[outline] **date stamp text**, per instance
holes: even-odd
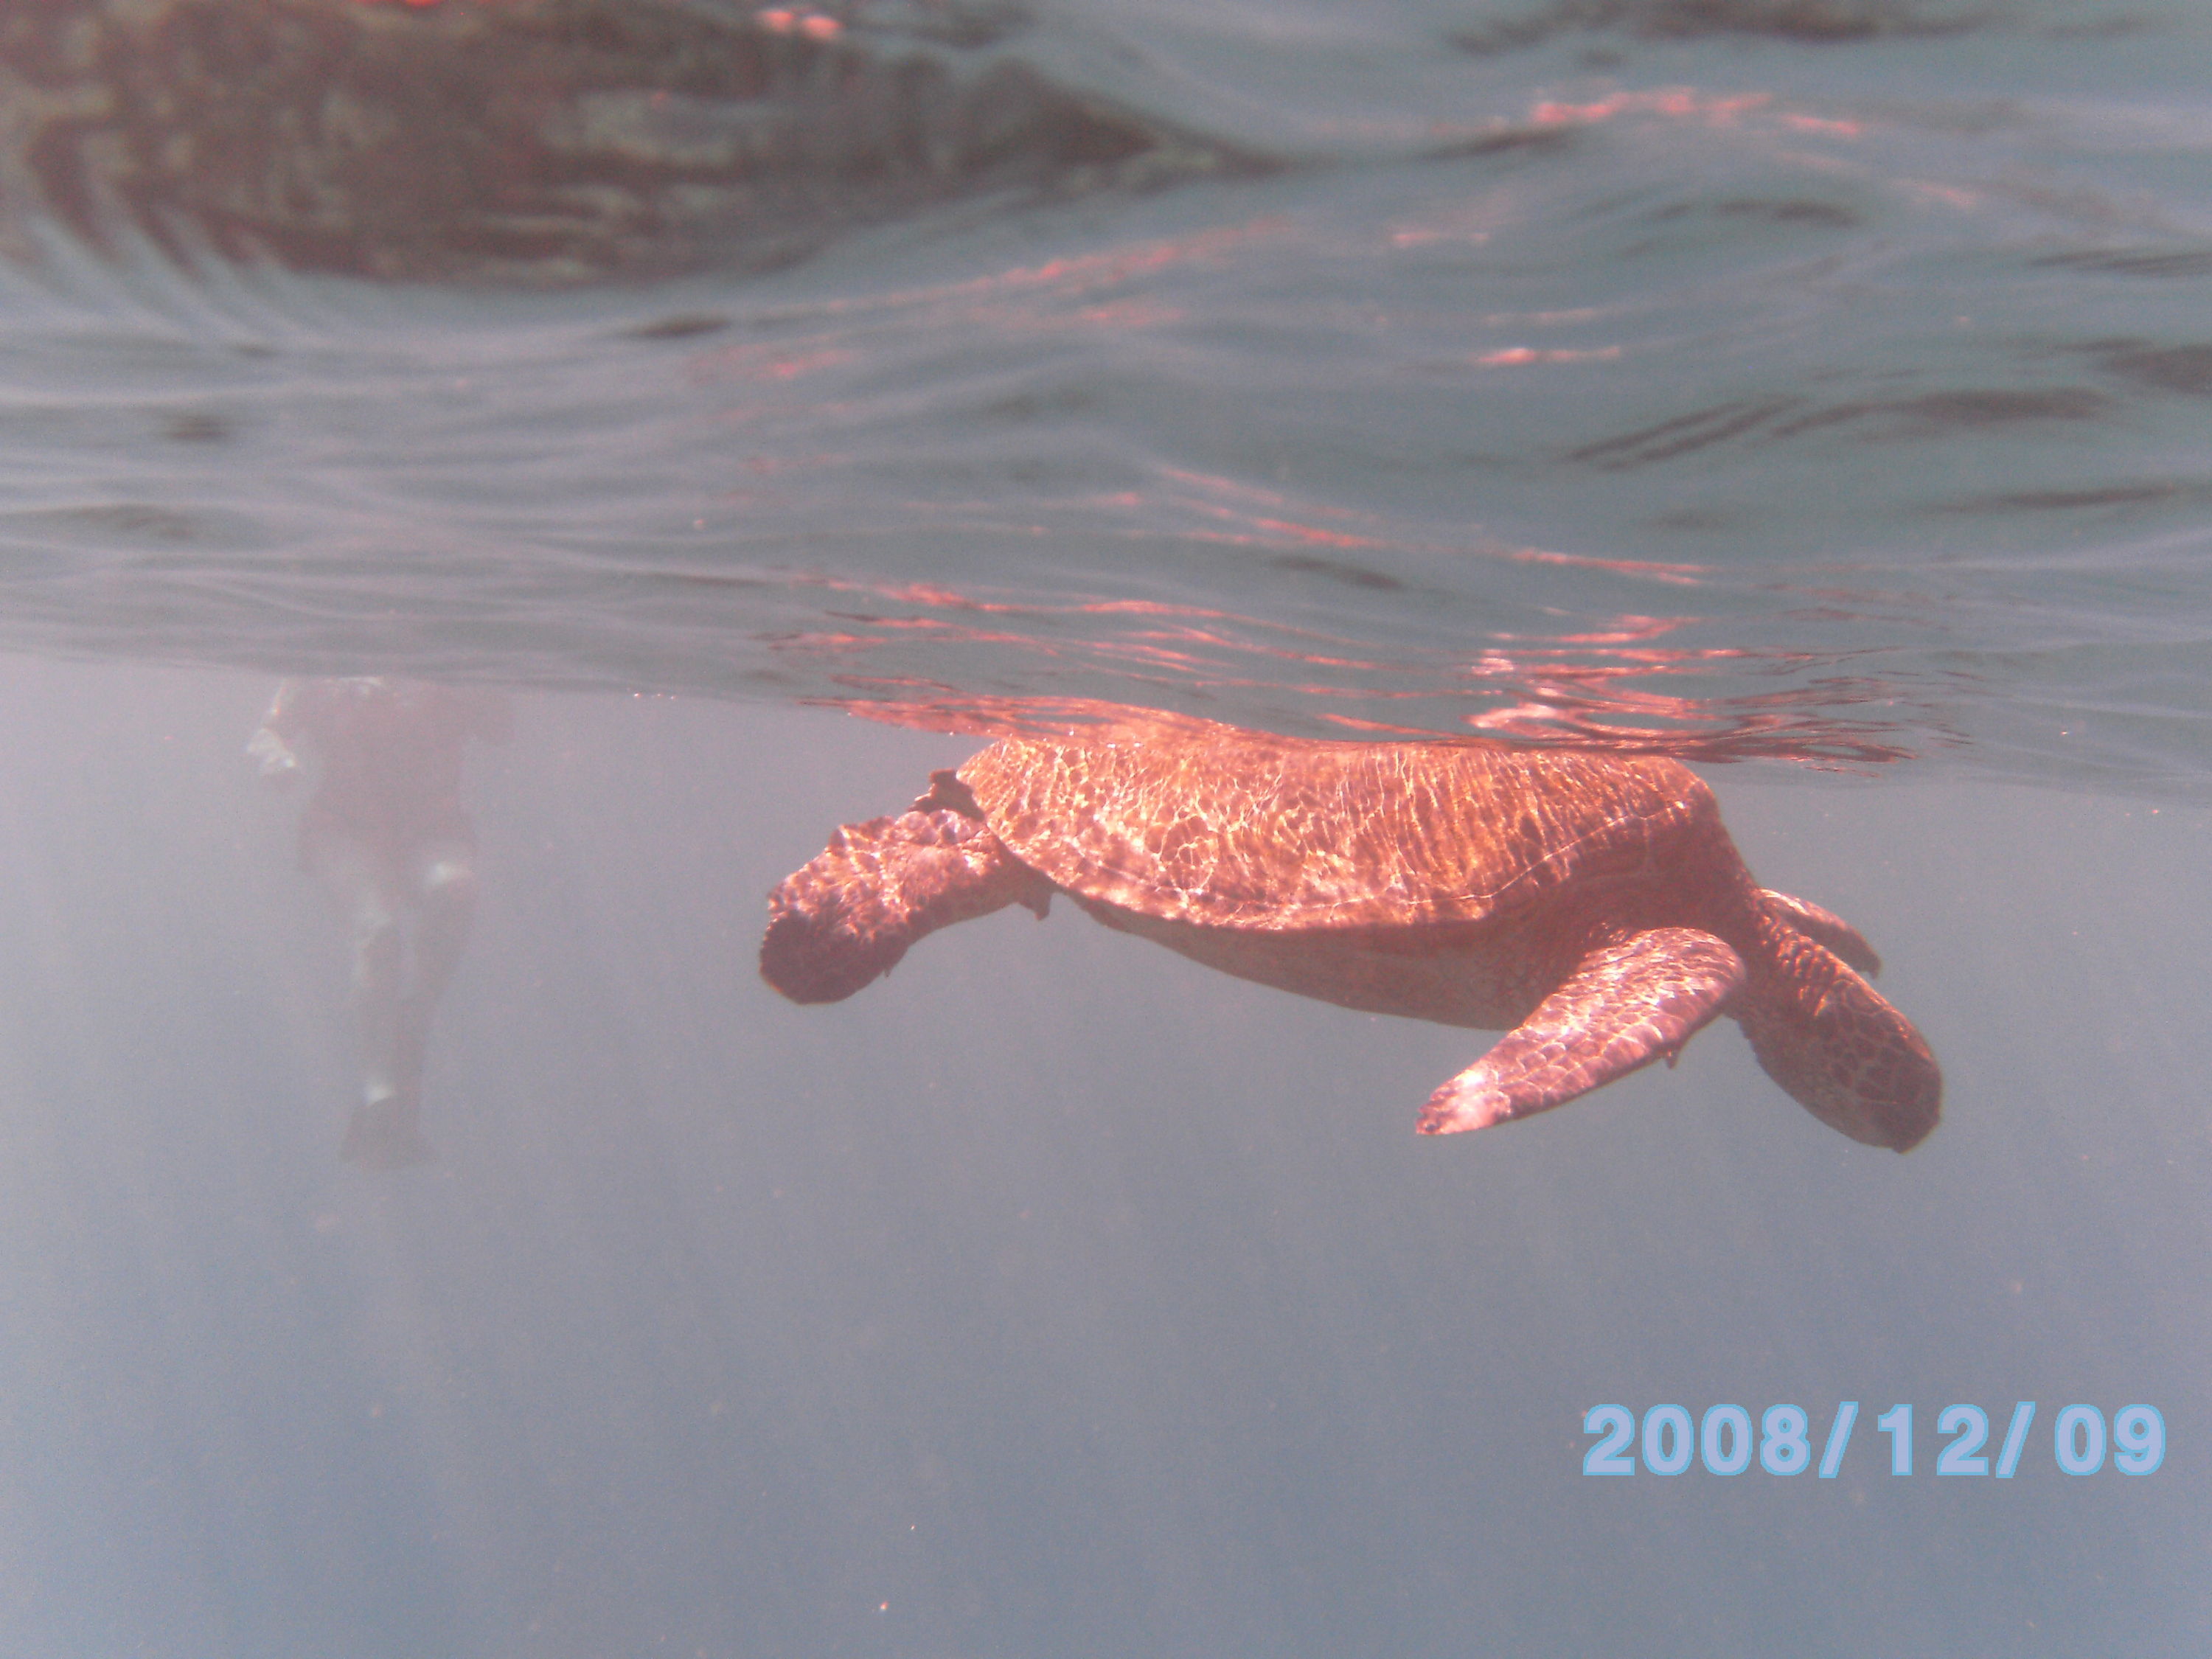
[[[1689,1410],[1678,1404],[1651,1405],[1638,1417],[1621,1404],[1601,1404],[1585,1412],[1583,1432],[1596,1437],[1582,1459],[1585,1476],[1631,1476],[1641,1470],[1662,1477],[1681,1474],[1696,1462],[1711,1475],[1734,1476],[1756,1464],[1768,1474],[1790,1477],[1816,1468],[1816,1479],[1839,1475],[1859,1418],[1859,1401],[1840,1401],[1820,1437],[1816,1463],[1811,1416],[1798,1404],[1775,1404],[1763,1409],[1755,1432],[1750,1411],[1736,1404],[1711,1405],[1694,1423]],[[2056,1412],[2048,1441],[2057,1469],[2073,1476],[2094,1475],[2108,1467],[2124,1475],[2146,1476],[2159,1469],[2167,1446],[2163,1413],[2149,1404],[2124,1405],[2107,1418],[2095,1405],[2075,1403]],[[1932,1464],[1936,1475],[2013,1478],[2021,1467],[2039,1407],[2027,1400],[2014,1404],[1994,1458],[1987,1451],[1992,1423],[1978,1405],[1947,1405],[1936,1417],[1936,1432],[1942,1442]],[[1904,1478],[1915,1474],[1914,1407],[1908,1403],[1893,1405],[1872,1420],[1876,1435],[1887,1437],[1889,1474]]]

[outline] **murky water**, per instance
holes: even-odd
[[[377,280],[150,183],[72,216],[52,150],[0,166],[0,1646],[27,1654],[2196,1654],[2212,1636],[2205,1451],[2207,757],[2205,24],[2187,7],[1387,7],[1097,6],[999,14],[842,12],[771,25],[770,106],[844,134],[878,59],[950,111],[1011,64],[1038,88],[988,165],[865,146],[781,151],[736,219],[722,198],[617,259],[456,217],[402,240],[464,266]],[[1905,1158],[1850,1144],[1790,1103],[1725,1019],[1659,1066],[1529,1122],[1430,1140],[1414,1112],[1488,1037],[1287,997],[1098,927],[1067,903],[948,928],[851,1002],[796,1008],[756,975],[764,895],[843,823],[902,810],[944,768],[1057,698],[1103,698],[1311,735],[1483,732],[1739,763],[1702,766],[1758,879],[1847,916],[1944,1066],[1944,1123]],[[421,1169],[371,1173],[337,1159],[360,1079],[348,925],[297,864],[304,790],[269,787],[245,751],[279,676],[373,673],[506,690],[515,731],[465,752],[475,927],[428,1029]],[[1591,1407],[1802,1405],[1816,1455],[1840,1400],[1862,1412],[1838,1478],[1768,1474],[1586,1477]],[[2160,1408],[2168,1449],[2152,1475],[2062,1474],[2051,1429],[2073,1403]],[[1938,1476],[1944,1407],[2039,1405],[2014,1479]],[[690,156],[738,118],[699,93],[638,143]],[[1896,1477],[1877,1415],[1915,1407],[1915,1472]],[[453,0],[374,27],[474,27]],[[29,109],[20,32],[0,96]]]

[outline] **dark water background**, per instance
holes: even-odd
[[[9,174],[0,337],[0,1651],[83,1655],[2200,1654],[2212,1637],[2207,1376],[2208,540],[2212,27],[2193,5],[1086,5],[1005,15],[988,54],[1237,165],[985,187],[823,229],[775,270],[731,252],[649,282],[373,281],[197,242],[189,220],[75,225]],[[1066,695],[1145,703],[1289,731],[1489,730],[1744,761],[1707,769],[1754,870],[1853,919],[1946,1066],[1946,1124],[1905,1159],[1849,1145],[1783,1097],[1732,1030],[1541,1121],[1443,1143],[1415,1140],[1413,1110],[1482,1038],[1289,1000],[1059,914],[952,929],[853,1004],[795,1010],[753,975],[762,895],[840,822],[895,809],[975,742],[849,718],[855,702],[927,727]],[[276,673],[373,671],[514,687],[520,730],[472,773],[484,906],[431,1054],[432,1172],[373,1178],[334,1161],[351,1079],[343,937],[292,866],[292,803],[258,791],[240,750]],[[1843,1479],[1581,1477],[1582,1413],[1601,1401],[1806,1405],[1820,1431],[1839,1397],[1863,1413]],[[2172,1447],[2153,1477],[2057,1474],[2046,1429],[2071,1401],[2160,1406]],[[1936,1412],[2034,1398],[2041,1414],[2017,1480],[1936,1479]],[[1889,1477],[1873,1416],[1916,1405],[1919,1472]]]

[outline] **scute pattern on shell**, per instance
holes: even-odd
[[[1194,720],[1164,719],[1054,738],[1007,738],[959,769],[998,837],[1024,862],[1071,893],[1162,919],[1250,930],[1400,927],[1481,920],[1522,908],[1563,885],[1658,873],[1718,828],[1718,809],[1707,786],[1676,762],[1516,750],[1474,742],[1346,742],[1277,737]]]

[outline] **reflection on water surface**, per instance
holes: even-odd
[[[1018,8],[951,2],[787,8],[688,4],[680,0],[481,0],[381,4],[356,0],[44,0],[0,21],[15,118],[0,140],[0,175],[32,200],[0,203],[0,248],[20,252],[22,218],[35,204],[97,241],[146,234],[175,250],[379,277],[557,284],[694,268],[770,269],[793,262],[852,227],[981,194],[1048,196],[1249,167],[1232,152],[1059,85],[994,46],[1025,21]]]

